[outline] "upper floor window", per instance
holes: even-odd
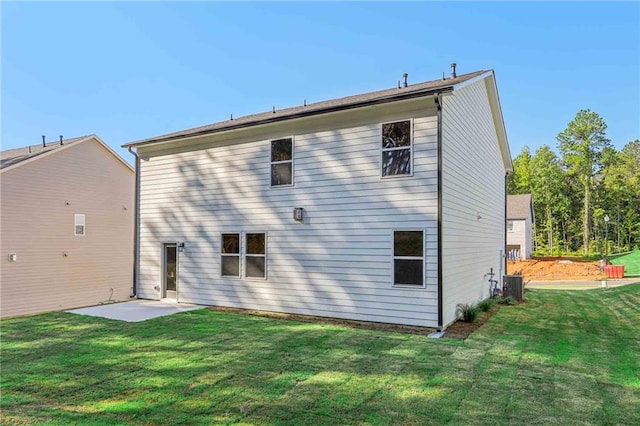
[[[289,186],[293,184],[293,138],[284,138],[271,141],[271,186]]]
[[[84,236],[85,234],[86,227],[85,226],[85,215],[83,214],[74,214],[74,235],[77,236]]]
[[[514,228],[514,224],[513,220],[508,220],[507,223],[507,228],[508,232],[513,232]]]
[[[410,119],[396,122],[382,124],[381,158],[382,174],[383,177],[394,176],[406,176],[412,174],[412,127]]]

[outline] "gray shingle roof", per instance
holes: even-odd
[[[46,147],[43,147],[42,144],[28,146],[21,148],[7,150],[0,152],[0,170],[8,167],[39,156],[43,154],[59,148],[61,146],[59,142],[53,142],[47,143]],[[89,136],[76,137],[78,138],[63,139],[63,146],[69,145],[80,140],[84,139]]]
[[[507,195],[507,219],[526,219],[532,211],[532,198],[531,194],[519,194],[515,195]]]
[[[388,89],[351,96],[278,110],[249,115],[207,125],[150,138],[140,140],[123,145],[123,147],[135,146],[199,135],[238,128],[262,124],[352,108],[380,102],[399,100],[414,97],[430,95],[437,91],[450,89],[455,85],[482,75],[489,71],[484,70],[461,75],[454,78],[441,79],[408,85],[407,87]]]

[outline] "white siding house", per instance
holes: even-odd
[[[514,260],[531,258],[533,249],[533,234],[534,212],[532,198],[531,194],[520,194],[516,195],[509,195],[507,199],[507,250],[508,258]]]
[[[56,142],[3,151],[0,155],[0,212],[1,219],[0,250],[2,254],[2,264],[0,268],[0,316],[6,317],[92,305],[110,301],[128,300],[132,291],[133,278],[134,196],[135,176],[133,168],[95,135]]]
[[[487,297],[489,284],[483,275],[491,270],[502,271],[505,245],[505,173],[512,168],[493,72],[481,71],[466,75],[249,116],[132,143],[124,146],[136,149],[139,174],[138,257],[137,296],[149,299],[174,298],[182,302],[442,328],[455,320],[455,305]]]

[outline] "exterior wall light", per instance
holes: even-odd
[[[294,208],[293,211],[293,218],[294,220],[299,222],[303,222],[304,216],[304,212],[303,214],[304,209],[302,208]]]
[[[185,243],[183,242],[181,242],[177,245],[179,253],[180,252],[183,252],[185,247]]]

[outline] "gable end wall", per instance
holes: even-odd
[[[0,250],[1,254],[0,281],[0,316],[5,317],[92,305],[108,301],[128,300],[131,293],[133,260],[134,173],[96,140],[89,140],[1,173],[0,190]],[[85,214],[86,236],[74,236],[74,214]],[[17,254],[17,261],[9,262],[9,253]]]
[[[499,146],[487,92],[485,80],[481,80],[443,97],[442,171],[443,205],[442,232],[443,278],[443,325],[447,326],[456,319],[456,307],[462,303],[475,303],[489,296],[489,279],[486,275],[492,267],[495,274],[494,279],[501,280],[503,260],[501,256],[505,246],[505,169]]]

